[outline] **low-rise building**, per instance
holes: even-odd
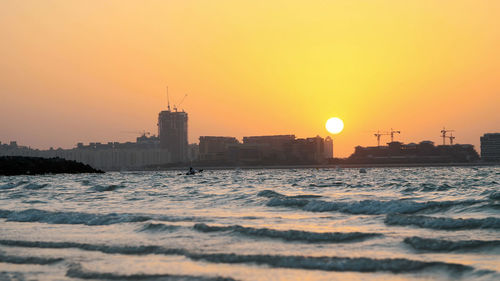
[[[166,149],[160,148],[158,138],[155,136],[148,137],[144,135],[137,138],[135,142],[120,143],[116,142],[101,143],[97,142],[86,145],[82,143],[78,143],[76,147],[71,149],[55,149],[43,150],[33,149],[15,144],[0,146],[0,155],[5,156],[22,156],[43,157],[48,158],[57,157],[69,160],[74,160],[91,166],[95,168],[107,171],[118,170],[131,170],[140,169],[149,166],[162,165],[171,162],[170,152]]]

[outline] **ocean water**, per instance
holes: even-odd
[[[131,172],[95,174],[0,177],[0,280],[316,280],[500,280],[500,167],[445,167],[441,168],[372,168],[361,174],[358,169],[293,169],[221,170],[207,171],[194,176],[179,175],[177,171],[153,172]]]

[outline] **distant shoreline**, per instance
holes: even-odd
[[[194,168],[206,170],[228,170],[241,169],[241,170],[258,169],[315,169],[358,168],[403,168],[426,167],[472,167],[476,166],[480,167],[491,166],[500,166],[500,162],[480,162],[476,163],[430,163],[398,164],[337,164],[339,165],[330,164],[297,165],[269,165],[247,166],[202,166],[204,165],[197,166]],[[158,171],[179,170],[183,171],[188,165],[180,167],[162,167],[157,169],[153,169],[136,170],[139,171]]]

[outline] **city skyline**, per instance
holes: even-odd
[[[169,86],[171,103],[178,103],[185,94],[189,95],[182,106],[190,116],[189,143],[197,142],[199,136],[215,135],[241,137],[253,135],[294,134],[301,137],[330,135],[324,127],[327,119],[336,116],[344,120],[344,131],[333,136],[336,156],[348,157],[357,145],[377,145],[373,132],[393,128],[402,132],[395,138],[400,141],[429,140],[441,144],[440,131],[443,127],[453,129],[456,143],[472,143],[479,152],[479,139],[484,133],[497,132],[500,118],[496,108],[500,102],[500,54],[496,51],[500,45],[500,31],[496,26],[500,3],[488,1],[443,1],[425,4],[418,1],[341,2],[337,3],[288,1],[256,2],[250,5],[228,1],[214,1],[203,3],[179,2],[148,2],[121,1],[112,3],[53,1],[49,3],[33,1],[20,5],[14,1],[1,1],[0,6],[0,37],[7,43],[0,46],[3,61],[0,70],[0,142],[12,141],[42,149],[53,147],[71,148],[78,142],[128,141],[137,137],[124,131],[155,131],[157,114],[167,107],[165,85]]]

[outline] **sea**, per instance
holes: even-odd
[[[438,167],[384,168],[278,169],[243,169],[207,170],[192,176],[186,176],[184,171],[112,172],[101,174],[74,174],[0,177],[0,280],[385,280],[500,280],[500,167]]]

